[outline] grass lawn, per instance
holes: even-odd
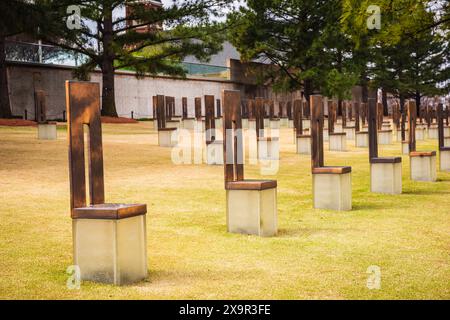
[[[369,193],[370,176],[367,149],[354,149],[351,143],[351,153],[325,152],[327,165],[352,165],[353,212],[337,212],[312,209],[310,157],[296,155],[292,137],[292,129],[281,129],[281,167],[276,178],[278,182],[278,215],[279,233],[277,237],[267,238],[226,233],[225,198],[222,167],[202,165],[172,165],[170,150],[157,147],[157,136],[148,122],[122,125],[112,124],[103,126],[106,202],[148,203],[147,223],[149,278],[144,282],[122,287],[83,282],[80,290],[68,290],[66,268],[72,264],[71,220],[69,214],[69,187],[66,131],[61,127],[57,141],[37,141],[37,128],[0,127],[0,299],[298,299],[450,299],[450,173],[439,172],[437,183],[412,182],[409,178],[409,158],[403,155],[403,195],[395,196]],[[366,285],[368,268],[373,265],[381,267],[382,279],[380,290],[369,290]],[[381,155],[400,155],[401,146],[397,143],[379,149]],[[418,141],[418,150],[437,150],[437,140]],[[246,178],[257,178],[260,170],[255,166],[246,166]]]

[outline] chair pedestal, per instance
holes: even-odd
[[[417,129],[416,127],[415,136],[416,140],[425,140],[425,131],[422,127],[418,127]]]
[[[204,132],[205,130],[205,121],[203,120],[195,120],[194,125],[194,130],[198,132]]]
[[[450,137],[444,137],[444,146],[446,147],[450,147]]]
[[[436,152],[410,152],[410,166],[411,180],[420,181],[435,182],[437,178],[436,167]]]
[[[174,128],[165,128],[163,129],[159,129],[158,132],[158,142],[160,147],[174,147],[177,143],[177,130]]]
[[[381,145],[387,145],[392,144],[392,130],[381,130],[379,131],[378,132],[378,143]]]
[[[264,124],[264,128],[268,128],[270,125],[270,120],[267,118],[266,118],[263,120]]]
[[[270,120],[270,129],[280,129],[280,120]]]
[[[329,130],[326,128],[324,128],[323,133],[323,140],[325,141],[329,141]]]
[[[302,119],[302,125],[303,129],[309,129],[311,124],[311,123],[310,119]]]
[[[405,141],[403,141],[402,144],[402,154],[405,155],[409,155],[409,143]]]
[[[223,159],[224,161],[223,152],[223,141],[215,141],[206,145],[206,161],[208,165],[223,165]]]
[[[275,236],[277,233],[277,186],[261,190],[247,190],[243,189],[231,190],[226,190],[227,204],[227,228],[228,232],[233,233],[255,235],[265,237]]]
[[[438,139],[438,127],[434,125],[433,125],[428,128],[428,139]]]
[[[443,171],[450,171],[450,148],[444,148],[446,149],[441,149],[439,154],[440,160],[440,170]]]
[[[269,137],[261,137],[259,138],[258,139],[258,158],[261,160],[279,160],[279,139],[275,137],[271,138]]]
[[[348,126],[343,128],[343,132],[347,134],[346,135],[347,140],[354,140],[355,138],[355,127],[352,127]]]
[[[281,127],[285,128],[288,127],[288,118],[281,118],[280,121],[280,127]]]
[[[181,127],[181,122],[177,120],[167,120],[166,123],[166,128],[173,128],[177,129]]]
[[[347,151],[346,134],[344,133],[331,133],[333,134],[329,134],[329,150],[332,151]]]
[[[193,118],[189,118],[187,119],[183,119],[182,124],[183,122],[183,128],[189,130],[194,130],[195,126],[195,121],[197,121]]]
[[[377,193],[390,194],[402,194],[402,169],[401,158],[395,158],[396,161],[382,162],[375,162],[370,164],[371,170],[371,192]]]
[[[294,124],[293,120],[288,120],[288,128],[294,128]]]
[[[41,140],[56,140],[57,138],[57,126],[56,122],[54,123],[51,122],[47,123],[42,123],[38,124],[38,139]]]
[[[307,135],[300,135],[302,136],[297,136],[297,143],[296,148],[297,146],[297,154],[301,154],[310,155],[311,153],[311,136]]]
[[[217,129],[221,129],[223,126],[223,121],[221,117],[217,118],[215,118],[215,128]]]
[[[313,204],[315,209],[324,209],[344,211],[351,210],[352,208],[352,198],[351,175],[351,171],[346,173],[313,173]]]
[[[248,119],[244,119],[243,117],[242,122],[242,129],[248,129],[249,127],[249,121]]]
[[[250,130],[254,130],[255,132],[256,128],[256,120],[249,120],[248,122],[249,128]]]
[[[82,280],[121,285],[128,284],[143,280],[147,277],[146,230],[145,215],[121,219],[73,219],[73,234],[74,264],[79,266]]]
[[[355,142],[356,147],[363,148],[367,148],[369,145],[369,136],[368,132],[364,131],[360,132],[356,132],[355,134],[356,144]]]

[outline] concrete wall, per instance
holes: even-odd
[[[121,72],[116,74],[116,104],[118,115],[125,117],[130,117],[133,110],[135,118],[146,118],[152,116],[152,96],[159,94],[176,97],[176,113],[181,115],[181,97],[188,97],[189,116],[194,116],[194,98],[206,95],[213,95],[219,99],[221,95],[221,91],[225,89],[243,90],[243,86],[238,83],[226,80],[182,79],[167,77],[152,77],[148,76],[138,80],[132,73]],[[65,81],[73,79],[72,74],[72,67],[46,66],[31,64],[10,63],[8,66],[9,86],[13,115],[23,116],[25,108],[28,112],[28,119],[34,119],[34,89],[40,89],[46,91],[47,101],[47,119],[62,119],[65,108]],[[94,71],[91,75],[91,81],[102,83],[101,74]]]

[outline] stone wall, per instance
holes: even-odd
[[[147,118],[152,117],[152,96],[159,94],[176,97],[176,113],[181,115],[181,97],[188,97],[189,116],[194,116],[194,98],[206,95],[213,95],[219,99],[223,89],[243,90],[243,85],[232,81],[224,80],[196,79],[192,78],[182,79],[160,76],[155,77],[147,76],[138,80],[131,72],[117,72],[115,81],[116,93],[116,104],[118,115],[125,117],[130,117],[133,110],[135,118]],[[46,91],[47,103],[47,119],[62,119],[65,108],[65,81],[73,79],[71,67],[66,67],[19,63],[10,63],[8,67],[9,87],[13,115],[23,116],[25,108],[28,113],[28,119],[34,119],[34,89],[40,89]],[[92,72],[90,81],[102,83],[101,72]]]

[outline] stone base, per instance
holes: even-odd
[[[194,125],[194,130],[198,132],[204,132],[205,130],[205,121],[203,120],[195,120]]]
[[[302,125],[303,129],[309,129],[310,127],[311,122],[310,119],[302,119]]]
[[[309,136],[304,135],[302,136],[297,136],[297,154],[301,154],[310,155],[311,153],[311,137]]]
[[[228,232],[233,233],[255,235],[264,237],[275,236],[277,233],[277,187],[264,190],[226,190],[227,204],[227,228]]]
[[[438,130],[437,126],[430,126],[428,129],[428,139],[438,139]]]
[[[294,124],[293,120],[288,120],[288,128],[294,128]]]
[[[190,130],[194,130],[195,126],[195,124],[196,120],[194,119],[184,119],[182,122],[184,130],[185,129]]]
[[[279,139],[277,138],[266,138],[262,137],[258,139],[258,158],[261,160],[279,160]]]
[[[346,135],[344,134],[340,134],[332,133],[334,134],[329,134],[329,150],[332,151],[347,151],[347,145],[346,140],[347,142]]]
[[[378,144],[381,145],[387,145],[392,144],[392,131],[390,130],[383,130],[378,132]]]
[[[280,129],[280,120],[270,120],[270,129]]]
[[[147,275],[146,216],[141,215],[133,217],[118,220],[102,219],[73,219],[73,233],[74,265],[79,266],[81,274],[81,280],[83,280],[120,285],[130,284],[145,279]]]
[[[215,121],[215,128],[218,129],[222,128],[223,126],[223,119],[221,118],[216,118]]]
[[[329,131],[328,129],[324,129],[323,132],[323,140],[325,141],[329,141]]]
[[[428,155],[415,156],[413,151],[410,155],[410,166],[411,180],[418,181],[435,182],[437,178],[436,165],[436,154],[437,153],[433,152]]]
[[[444,146],[446,147],[450,147],[450,137],[444,137]]]
[[[249,125],[249,129],[252,130],[256,131],[256,120],[250,120],[248,121]]]
[[[313,200],[314,208],[319,209],[324,209],[345,211],[352,209],[352,196],[351,177],[351,173],[338,174],[330,173],[313,174]]]
[[[355,137],[356,137],[356,141],[355,146],[361,148],[367,148],[369,145],[369,136],[368,132],[362,131],[364,132],[356,132]]]
[[[402,165],[401,161],[396,163],[371,163],[371,192],[387,194],[402,194]]]
[[[444,137],[446,137],[450,136],[450,127],[448,126],[444,126],[443,130],[444,134]]]
[[[206,161],[208,165],[223,165],[224,158],[223,155],[223,141],[215,141],[212,143],[210,143],[206,145]]]
[[[56,123],[48,123],[44,124],[38,124],[38,139],[41,140],[56,140],[57,138],[57,127]]]
[[[337,133],[342,133],[343,131],[343,129],[342,124],[335,123],[334,128],[334,132]]]
[[[417,141],[420,140],[425,140],[425,130],[422,128],[416,128],[415,133],[415,137]]]
[[[160,147],[174,147],[177,143],[176,132],[177,134],[176,130],[170,130],[164,129],[166,130],[159,130],[158,133],[158,143]]]
[[[355,138],[355,127],[350,127],[348,126],[343,128],[343,132],[347,134],[346,135],[347,140],[354,140]]]
[[[166,121],[166,128],[172,128],[179,129],[181,126],[181,122],[177,120],[170,120]]]
[[[270,126],[270,120],[266,118],[264,120],[264,127],[267,128]]]
[[[281,118],[280,121],[280,127],[281,127],[285,128],[288,127],[288,118]]]
[[[409,143],[404,141],[402,143],[402,154],[405,155],[409,155]]]
[[[450,149],[444,150],[441,149],[439,154],[440,160],[440,171],[450,171]]]
[[[245,120],[243,117],[242,122],[242,129],[248,129],[249,127],[249,120],[245,118]]]

